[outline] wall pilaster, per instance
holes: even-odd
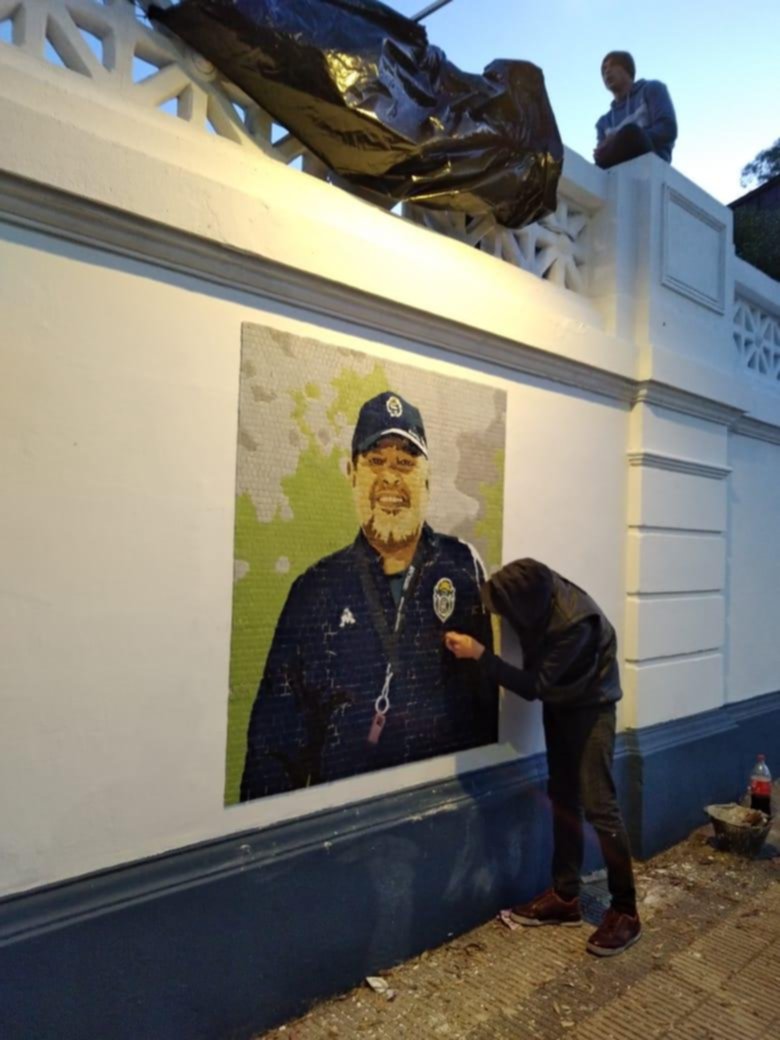
[[[729,468],[727,463],[728,429],[725,424],[680,413],[659,405],[639,401],[632,410],[629,429],[625,639],[624,646],[626,700],[623,723],[637,728],[719,707],[723,702],[727,501]]]

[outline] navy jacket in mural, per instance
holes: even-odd
[[[404,596],[396,639],[391,636],[399,612],[380,557],[360,533],[353,544],[317,562],[295,581],[281,613],[251,716],[241,794],[242,801],[494,742],[497,738],[497,685],[472,661],[458,660],[444,648],[443,635],[450,627],[472,635],[492,648],[491,621],[480,600],[479,588],[486,575],[472,547],[454,537],[435,533],[425,524]],[[390,662],[393,672],[387,691],[389,701],[380,738],[374,743],[368,741]]]

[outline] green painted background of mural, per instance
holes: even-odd
[[[301,451],[298,468],[293,476],[281,481],[295,517],[303,516],[320,497],[323,485],[329,488],[327,504],[316,525],[308,527],[306,539],[295,538],[295,519],[282,519],[278,514],[268,523],[260,522],[248,494],[237,497],[235,527],[235,557],[249,564],[246,575],[236,582],[234,590],[227,748],[225,804],[237,803],[246,748],[246,734],[250,712],[278,619],[292,581],[317,560],[349,543],[355,536],[355,513],[349,488],[340,467],[348,452],[327,451],[307,426],[301,406],[292,413],[308,446]],[[390,387],[381,366],[377,365],[367,377],[346,369],[332,382],[337,396],[328,413],[332,421],[340,413],[355,417],[364,401]],[[290,571],[276,574],[273,563],[282,555],[290,560]],[[319,396],[320,388],[315,384],[307,384],[307,396]]]
[[[310,381],[301,388],[287,391],[291,405],[289,415],[297,431],[300,447],[295,473],[280,479],[291,515],[284,517],[278,507],[270,520],[261,520],[249,493],[237,493],[235,520],[235,561],[240,561],[242,572],[234,582],[226,757],[225,805],[238,803],[249,717],[277,621],[292,582],[314,562],[354,540],[357,528],[354,506],[343,466],[350,456],[347,447],[323,442],[306,420],[307,405],[323,396],[323,385]],[[369,398],[392,387],[384,365],[376,361],[368,372],[361,372],[348,364],[349,351],[339,350],[346,363],[330,381],[327,389],[334,395],[327,409],[327,418],[337,432],[351,431],[360,407]],[[482,512],[474,527],[474,539],[479,541],[488,571],[501,564],[503,481],[503,449],[494,453],[495,479],[478,483]],[[274,565],[282,557],[290,563],[282,573]]]

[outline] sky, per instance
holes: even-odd
[[[780,0],[751,0],[743,5],[731,0],[654,0],[640,4],[629,0],[548,0],[534,5],[526,0],[454,0],[424,20],[430,42],[442,48],[453,63],[468,72],[480,72],[494,58],[517,58],[531,61],[543,70],[548,93],[564,144],[591,161],[596,119],[608,109],[612,98],[600,80],[600,61],[609,50],[629,50],[634,56],[638,78],[662,80],[669,89],[676,110],[679,134],[673,155],[673,166],[724,204],[749,191],[740,185],[741,168],[780,136]],[[408,18],[425,8],[432,0],[385,0]]]

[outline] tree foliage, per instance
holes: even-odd
[[[740,182],[743,188],[753,183],[760,185],[780,174],[780,137],[772,145],[761,151],[748,163],[744,166],[741,172]]]
[[[771,277],[780,281],[780,210],[752,210],[745,207],[740,207],[734,210],[734,243],[737,255]]]

